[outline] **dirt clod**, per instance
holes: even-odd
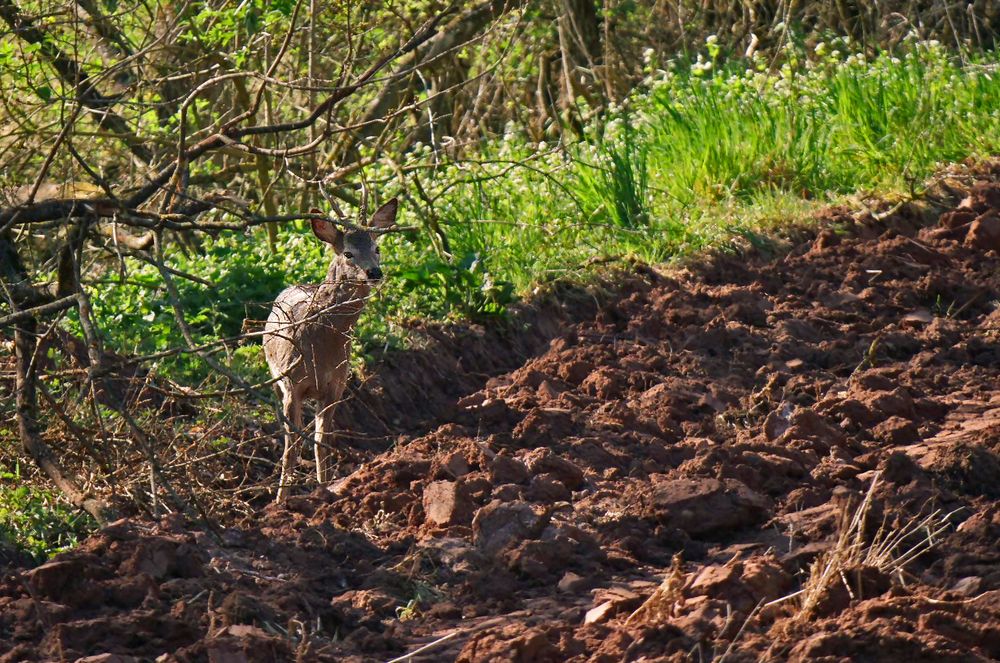
[[[423,506],[428,522],[441,526],[460,524],[468,524],[472,519],[473,503],[463,485],[453,481],[436,481],[427,485],[423,494]]]
[[[547,518],[537,512],[527,503],[504,503],[494,501],[480,509],[476,514],[472,524],[474,542],[487,554],[493,555],[520,541],[537,537],[544,528]]]
[[[682,530],[694,536],[710,533],[714,531],[739,529],[762,521],[768,513],[769,507],[767,498],[751,490],[744,484],[734,479],[721,480],[708,478],[699,480],[689,479],[678,479],[654,481],[652,488],[650,515],[668,527]]]

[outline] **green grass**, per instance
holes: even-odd
[[[934,43],[909,43],[895,53],[868,58],[852,53],[851,43],[837,38],[808,52],[797,46],[786,48],[780,70],[771,71],[762,59],[720,62],[712,41],[695,61],[670,61],[659,66],[652,55],[646,80],[622,106],[592,122],[583,138],[567,145],[530,144],[516,125],[457,162],[432,158],[431,146],[417,146],[401,166],[408,176],[400,222],[429,231],[387,238],[383,255],[388,281],[363,318],[358,334],[365,350],[396,344],[406,335],[399,322],[409,317],[489,319],[501,314],[513,295],[530,294],[539,284],[560,277],[585,278],[590,261],[629,256],[656,262],[730,240],[781,221],[801,219],[814,209],[861,191],[887,195],[910,192],[944,163],[995,153],[1000,145],[1000,58],[995,52],[960,58]],[[270,250],[261,236],[223,235],[209,242],[205,256],[170,255],[171,265],[214,281],[216,289],[182,281],[184,305],[201,340],[238,334],[244,316],[263,318],[265,304],[284,284],[320,280],[328,260],[303,227],[282,228],[277,254]],[[94,308],[119,347],[146,353],[182,345],[154,270],[132,262],[126,280],[103,283]],[[173,359],[163,361],[161,371],[190,378],[208,374],[194,359]],[[264,374],[258,351],[249,347],[229,357],[241,370],[259,378]],[[386,197],[399,193],[395,170],[374,168],[368,174]],[[450,257],[427,238],[435,225],[447,236]]]

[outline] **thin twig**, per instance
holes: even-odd
[[[456,630],[444,636],[424,645],[413,651],[405,655],[387,661],[387,663],[400,663],[411,660],[415,656],[426,652],[444,643],[458,635],[462,631]]]

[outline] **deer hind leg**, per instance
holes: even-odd
[[[287,497],[289,488],[292,482],[292,474],[297,463],[301,444],[299,433],[302,427],[302,406],[301,399],[295,396],[293,388],[289,385],[281,385],[279,389],[282,399],[282,406],[284,418],[283,425],[285,433],[285,442],[281,465],[281,477],[276,500],[281,503]]]
[[[315,420],[315,439],[314,443],[316,464],[316,473],[317,479],[320,484],[328,483],[330,479],[330,452],[335,442],[336,438],[334,419],[334,414],[343,392],[343,386],[328,390],[318,402],[318,409]]]

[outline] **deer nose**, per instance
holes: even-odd
[[[369,279],[373,281],[380,281],[383,277],[383,273],[380,267],[373,267],[366,270],[366,274]]]

